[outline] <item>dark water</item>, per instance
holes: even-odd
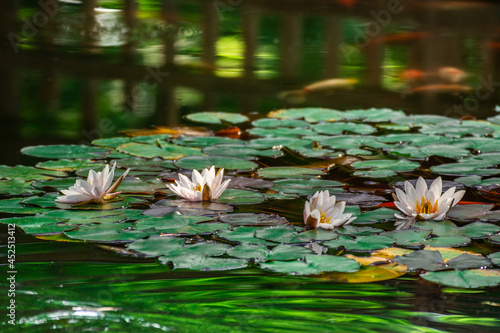
[[[500,8],[493,2],[471,1],[401,1],[399,7],[390,7],[386,1],[247,1],[62,1],[43,1],[46,7],[29,1],[1,0],[0,5],[0,163],[32,165],[34,161],[17,153],[21,147],[37,144],[89,142],[94,139],[113,136],[121,129],[180,124],[187,113],[209,110],[264,114],[278,108],[319,106],[342,109],[388,107],[416,114],[426,113],[483,119],[495,114],[500,81],[498,64]],[[370,284],[342,284],[316,279],[275,275],[252,269],[225,274],[176,271],[150,260],[120,256],[95,245],[43,241],[17,233],[17,305],[19,325],[11,328],[4,318],[0,318],[1,331],[18,330],[41,331],[80,331],[283,332],[324,331],[353,332],[452,332],[497,331],[500,326],[500,292],[498,288],[468,291],[444,288],[408,277]],[[351,78],[359,81],[353,88],[335,86],[294,99],[283,93],[329,78]],[[464,77],[445,88],[436,73],[447,66],[460,70]],[[7,286],[3,277],[0,304],[7,304]],[[0,231],[5,235],[7,230],[2,224]]]

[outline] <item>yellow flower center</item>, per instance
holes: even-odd
[[[420,215],[421,214],[429,214],[437,212],[438,206],[438,200],[435,201],[433,205],[430,201],[430,200],[422,196],[422,197],[421,201],[417,200],[416,205],[416,213]]]
[[[326,213],[324,212],[322,212],[320,218],[320,222],[318,223],[323,223],[328,224],[330,223],[331,217],[326,218]]]
[[[193,191],[202,191],[202,188],[200,184],[199,183],[193,186]]]

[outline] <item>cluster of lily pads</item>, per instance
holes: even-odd
[[[26,155],[46,159],[33,166],[0,166],[0,212],[12,215],[1,220],[39,238],[55,241],[93,242],[124,255],[152,257],[174,269],[219,270],[255,267],[279,273],[309,275],[336,281],[361,282],[391,279],[408,273],[444,285],[471,288],[500,285],[500,211],[495,210],[500,184],[500,115],[486,120],[460,120],[434,115],[411,115],[388,109],[349,110],[345,111],[317,108],[274,110],[266,118],[251,120],[245,115],[220,112],[205,112],[187,115],[188,120],[212,125],[217,132],[204,128],[185,127],[127,131],[125,136],[94,140],[91,145],[59,145],[27,147],[21,150]],[[417,181],[418,176],[431,180],[444,177],[441,211],[437,204],[441,194],[434,185],[428,190],[424,179]],[[398,228],[398,207],[405,218],[414,218],[403,228]],[[339,217],[341,221],[327,230],[309,227],[323,227]],[[473,204],[457,204],[464,193]],[[85,180],[101,184],[97,190],[84,184]],[[395,204],[391,197],[398,187],[397,199]],[[225,174],[216,174],[214,169],[224,169]],[[202,175],[192,170],[208,169]]]

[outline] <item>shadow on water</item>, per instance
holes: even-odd
[[[16,0],[1,0],[0,5],[0,131],[2,164],[31,164],[17,153],[21,147],[37,144],[89,142],[94,139],[113,136],[122,129],[179,124],[187,113],[208,110],[264,113],[277,108],[318,106],[342,109],[388,107],[414,114],[428,113],[482,119],[492,115],[498,102],[499,68],[499,7],[493,2],[471,1],[402,1],[395,8],[386,1],[259,1],[68,1],[47,0],[31,4]],[[499,289],[456,290],[406,278],[367,284],[342,284],[316,279],[276,275],[253,269],[221,274],[173,270],[152,260],[117,256],[94,245],[40,241],[30,236],[17,235],[17,297],[19,326],[30,331],[114,331],[295,332],[312,331],[367,332],[494,331],[500,327]],[[340,79],[308,90],[302,87],[328,79]],[[0,296],[0,304],[7,304],[6,283]],[[12,328],[2,319],[2,332]],[[8,230],[1,224],[2,235]]]

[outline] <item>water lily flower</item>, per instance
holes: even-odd
[[[122,192],[115,192],[122,181],[126,176],[130,169],[127,169],[111,187],[112,180],[113,181],[116,162],[115,162],[110,170],[108,163],[104,168],[102,172],[95,172],[94,170],[90,170],[87,180],[78,179],[74,186],[69,187],[69,189],[60,191],[65,195],[56,198],[57,203],[58,202],[69,204],[78,204],[95,203],[102,204],[103,202],[117,197]]]
[[[464,189],[455,193],[455,187],[451,187],[444,193],[442,193],[442,180],[440,176],[434,180],[429,188],[423,178],[419,177],[415,189],[408,180],[405,183],[405,192],[400,189],[396,189],[396,193],[394,196],[396,206],[405,216],[395,213],[395,217],[402,219],[435,220],[443,220],[450,208],[456,205],[461,199],[465,193]]]
[[[336,199],[335,195],[330,196],[329,190],[316,192],[309,201],[306,201],[304,210],[303,212],[304,222],[308,227],[316,229],[317,228],[332,229],[335,227],[352,222],[357,217],[351,218],[352,213],[345,214],[343,213],[345,208],[345,202],[340,202],[336,203]]]
[[[179,181],[175,181],[175,184],[167,184],[167,187],[173,192],[179,196],[190,201],[206,201],[217,200],[227,187],[230,181],[230,178],[222,183],[224,169],[222,168],[215,172],[215,168],[213,165],[210,169],[206,168],[201,173],[196,170],[192,170],[192,180],[180,173],[178,174],[179,178]]]

